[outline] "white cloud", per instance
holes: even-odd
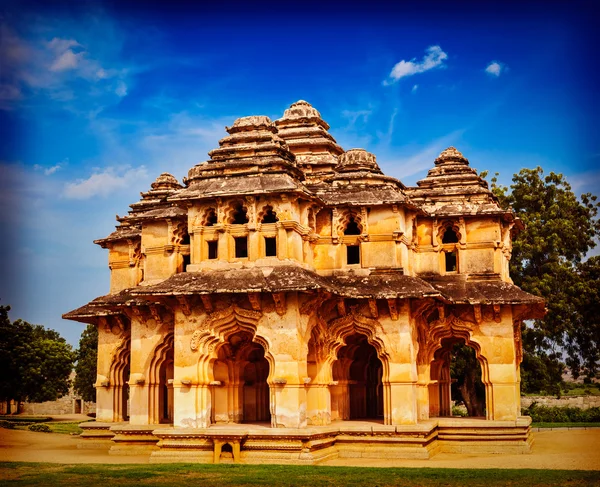
[[[140,166],[136,168],[126,167],[122,168],[108,167],[101,171],[96,170],[88,179],[79,179],[74,182],[66,183],[64,189],[63,194],[66,198],[84,200],[98,195],[105,196],[118,190],[126,188],[140,179],[148,176],[145,166]]]
[[[402,78],[425,72],[432,69],[445,67],[444,62],[449,56],[443,51],[439,45],[427,47],[426,54],[420,62],[414,58],[409,61],[402,60],[393,67],[388,79],[383,82],[384,85],[390,85]]]
[[[354,126],[358,120],[362,120],[362,122],[366,123],[369,117],[372,113],[372,110],[343,110],[341,113],[343,117],[349,119],[349,125]]]
[[[76,54],[71,50],[69,49],[58,56],[48,68],[52,71],[63,71],[76,68],[83,53]]]
[[[489,75],[495,77],[499,77],[502,73],[506,71],[506,67],[505,65],[501,63],[496,61],[491,61],[485,69],[485,72]]]
[[[77,108],[81,110],[81,102],[87,100],[96,105],[100,97],[104,97],[103,103],[108,104],[128,95],[128,79],[132,71],[132,67],[124,67],[119,60],[119,48],[116,42],[111,44],[92,36],[83,31],[77,33],[77,39],[67,36],[54,37],[49,41],[40,37],[21,37],[5,23],[0,23],[0,37],[3,45],[0,51],[0,64],[2,68],[0,75],[0,109],[12,109],[18,101],[37,96],[44,96],[55,102],[62,102],[67,107],[71,101],[79,101]],[[105,97],[112,96],[112,100]]]
[[[45,167],[38,164],[33,165],[33,169],[36,171],[40,171],[44,173],[44,175],[48,176],[52,175],[63,168],[68,165],[68,163],[69,159],[67,158],[51,167]]]
[[[119,97],[123,97],[127,95],[127,85],[122,80],[117,83],[117,88],[116,86],[115,92]]]
[[[413,92],[413,94],[417,92],[419,86],[420,85],[416,84],[412,87],[411,92],[412,94]]]

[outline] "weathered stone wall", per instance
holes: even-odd
[[[577,396],[556,398],[555,396],[521,396],[521,404],[522,408],[528,408],[534,401],[539,405],[550,407],[573,407],[583,409],[587,409],[593,407],[600,407],[600,396]]]
[[[22,414],[39,415],[51,415],[74,414],[87,414],[95,412],[95,403],[83,401],[72,396],[68,395],[61,398],[55,401],[50,401],[39,403],[23,403],[21,412]]]

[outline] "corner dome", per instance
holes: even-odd
[[[355,148],[347,151],[339,156],[338,161],[337,171],[352,170],[359,170],[363,169],[380,171],[380,169],[376,162],[376,156],[372,153],[368,152],[364,149],[359,148]]]
[[[152,190],[163,190],[161,191],[170,190],[176,190],[182,188],[182,187],[174,176],[169,173],[164,172],[160,175],[151,185]]]

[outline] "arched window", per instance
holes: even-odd
[[[361,231],[357,223],[354,218],[354,217],[351,216],[344,230],[344,235],[360,235]]]
[[[205,222],[205,226],[211,226],[215,225],[218,221],[218,219],[216,213],[214,209],[210,209],[207,214]]]
[[[445,244],[454,243],[458,243],[459,239],[457,234],[454,229],[450,226],[448,226],[444,232],[442,238],[442,243]]]
[[[274,212],[272,207],[268,206],[264,215],[262,219],[261,223],[269,224],[270,223],[275,223],[279,220],[276,214],[276,212]]]
[[[247,214],[247,210],[240,202],[236,202],[233,207],[232,218],[231,224],[246,224],[249,220]]]

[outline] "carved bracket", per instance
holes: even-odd
[[[286,311],[286,308],[285,293],[272,293],[272,296],[275,303],[276,310],[279,315],[284,315]]]
[[[262,310],[261,309],[261,298],[260,293],[252,292],[253,293],[248,293],[248,297],[253,310],[258,311]]]
[[[200,295],[203,305],[207,314],[212,312],[214,309],[211,297],[210,295]]]
[[[369,299],[368,302],[371,315],[375,319],[379,317],[377,303],[376,299]]]
[[[391,319],[396,322],[399,318],[399,316],[398,303],[396,298],[392,298],[394,299],[387,299]]]
[[[189,316],[191,313],[191,307],[187,297],[183,295],[177,295],[176,298],[184,314],[184,315]]]

